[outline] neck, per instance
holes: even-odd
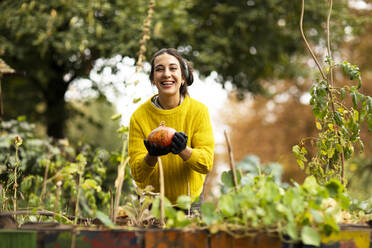
[[[178,94],[176,95],[171,97],[160,95],[159,94],[158,102],[164,110],[165,109],[172,109],[176,107],[180,104],[180,95]]]

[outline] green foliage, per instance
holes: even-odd
[[[318,138],[307,138],[311,141],[311,145],[315,145],[316,152],[309,162],[306,156],[308,152],[304,145],[306,140],[302,140],[299,145],[294,146],[292,149],[299,165],[308,174],[314,175],[320,183],[324,183],[333,178],[340,180],[345,185],[345,162],[352,157],[357,146],[363,151],[364,147],[363,143],[360,137],[360,127],[363,122],[366,122],[369,130],[372,129],[372,98],[363,94],[359,91],[362,85],[362,81],[361,74],[358,67],[346,61],[339,63],[335,62],[331,56],[330,46],[331,40],[329,36],[330,22],[328,18],[327,25],[327,32],[328,54],[325,60],[326,65],[324,70],[314,55],[307,41],[305,43],[318,67],[321,77],[317,78],[310,91],[311,97],[310,104],[312,107],[312,111],[316,119],[315,123],[319,133]],[[346,85],[342,87],[337,87],[333,77],[333,71],[338,68],[341,68],[343,72],[355,85]],[[301,30],[301,32],[303,28],[301,15]],[[308,41],[304,35],[303,40]]]
[[[181,208],[181,210],[177,209],[174,208],[170,202],[165,196],[164,201],[166,224],[165,228],[182,228],[190,225],[193,223],[193,219],[186,215],[184,210],[186,210],[188,206],[191,206],[191,201],[190,197],[186,196],[179,196],[177,200],[177,206]],[[151,211],[152,215],[156,218],[160,219],[160,196],[158,196],[154,199]],[[198,221],[196,220],[194,215],[194,221]]]
[[[120,163],[121,155],[117,153],[110,153],[103,149],[94,149],[88,145],[84,145],[76,147],[71,146],[67,140],[60,140],[56,141],[48,138],[39,138],[34,135],[34,126],[23,120],[13,120],[6,122],[1,122],[0,149],[0,183],[3,189],[1,193],[2,209],[10,210],[10,205],[11,199],[10,194],[14,180],[13,175],[15,167],[15,149],[12,142],[17,134],[22,138],[23,142],[18,151],[19,161],[18,180],[20,196],[18,200],[18,206],[22,208],[43,208],[66,215],[73,215],[76,202],[79,182],[80,182],[81,197],[85,200],[88,208],[92,211],[108,212],[110,205],[110,197],[109,190],[114,188],[114,183],[118,164]],[[133,192],[128,169],[123,189],[124,192]],[[45,171],[48,166],[48,174],[46,180],[44,180]],[[44,183],[46,187],[45,196],[42,195]],[[59,183],[60,185],[59,196],[57,192],[59,190]]]
[[[349,160],[346,164],[346,173],[348,185],[348,192],[352,195],[354,199],[362,200],[366,200],[366,196],[372,196],[372,158],[365,155],[359,155],[361,156],[356,156]]]
[[[126,203],[120,210],[124,212],[128,216],[129,220],[129,225],[134,226],[145,226],[150,224],[149,221],[152,217],[150,210],[150,205],[153,203],[155,196],[150,194],[153,189],[153,187],[149,185],[144,189],[136,188],[137,195],[133,195]]]
[[[363,122],[367,123],[369,129],[372,129],[372,109],[370,105],[372,98],[364,95],[359,91],[362,81],[358,67],[347,62],[336,64],[328,58],[329,66],[327,70],[329,71],[331,67],[342,67],[345,74],[352,80],[356,81],[358,85],[339,87],[334,87],[329,80],[319,80],[313,86],[310,93],[312,97],[310,103],[312,107],[313,113],[316,118],[316,126],[319,131],[319,137],[312,140],[318,150],[316,154],[309,162],[306,156],[307,152],[303,140],[300,145],[293,146],[293,151],[301,168],[305,168],[307,173],[315,175],[319,182],[324,182],[332,178],[336,178],[343,181],[344,162],[350,159],[354,153],[355,147],[359,145],[361,151],[363,151],[363,143],[360,137],[360,127]]]
[[[245,185],[240,185],[237,190],[233,188],[218,199],[217,208],[214,204],[207,202],[203,203],[201,208],[202,214],[202,222],[209,227],[212,232],[220,230],[226,230],[233,233],[236,232],[241,234],[248,233],[252,230],[263,232],[277,232],[283,236],[289,236],[291,240],[296,241],[300,240],[305,244],[318,246],[320,243],[320,235],[322,234],[327,236],[334,232],[339,232],[336,216],[340,216],[341,210],[349,208],[348,198],[345,194],[343,185],[338,181],[332,180],[323,186],[318,184],[314,176],[309,176],[301,186],[297,184],[284,188],[276,184],[272,176],[258,175],[253,177],[249,173],[242,176],[242,181],[250,182]]]
[[[110,119],[116,112],[115,107],[105,99],[100,98],[98,99],[94,99],[83,101],[79,101],[71,102],[71,108],[75,109],[79,114],[73,116],[67,121],[66,134],[70,141],[76,144],[82,143],[91,145],[95,147],[99,147],[109,151],[119,151],[122,141],[121,136],[116,135],[116,131],[119,127],[119,120],[114,120],[110,121]]]

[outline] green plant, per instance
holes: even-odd
[[[200,216],[198,215],[194,215],[190,216],[184,212],[191,208],[192,201],[190,197],[185,195],[182,195],[177,198],[177,202],[175,206],[171,204],[169,200],[164,196],[164,212],[166,220],[165,224],[165,228],[183,228],[199,222]],[[161,217],[160,210],[160,197],[156,197],[153,202],[151,212],[154,217],[159,218]],[[176,206],[178,209],[174,208]],[[193,226],[196,227],[198,226]]]
[[[145,226],[150,224],[149,220],[153,218],[150,211],[150,205],[152,204],[155,197],[155,194],[152,193],[153,187],[149,184],[145,189],[136,188],[137,195],[133,195],[129,201],[127,201],[125,205],[121,207],[119,211],[123,211],[123,214],[127,215],[129,219],[129,226]]]
[[[359,136],[361,122],[367,121],[369,130],[372,130],[372,97],[363,95],[360,91],[362,84],[362,78],[358,67],[346,61],[342,62],[335,62],[332,57],[330,43],[330,17],[332,9],[332,1],[330,1],[327,23],[327,30],[328,54],[325,61],[326,65],[324,70],[319,63],[306,39],[302,29],[302,23],[304,12],[304,1],[303,1],[300,27],[304,41],[319,69],[321,77],[316,79],[314,84],[311,89],[311,98],[310,102],[313,113],[316,119],[316,126],[319,131],[318,137],[302,139],[299,145],[294,146],[292,149],[301,168],[305,169],[306,173],[314,175],[320,183],[324,183],[333,178],[340,180],[345,185],[345,161],[351,158],[358,144],[363,151],[363,143]],[[335,84],[333,73],[336,68],[341,68],[343,72],[352,81],[356,82],[356,85],[339,87]],[[305,147],[305,141],[309,141],[316,146],[316,153],[309,161],[307,157],[308,150]],[[351,99],[351,105],[346,101]]]
[[[209,228],[212,233],[222,230],[237,236],[249,236],[259,232],[278,233],[282,238],[289,237],[292,242],[301,241],[305,244],[312,245],[319,245],[321,234],[328,236],[332,233],[339,231],[337,222],[340,217],[342,210],[348,207],[349,199],[345,194],[343,185],[337,180],[331,180],[323,186],[317,183],[316,179],[312,176],[308,177],[302,185],[296,183],[292,186],[284,188],[275,183],[274,178],[260,173],[256,176],[249,174],[245,174],[240,177],[238,190],[233,187],[232,181],[224,185],[229,187],[229,192],[222,194],[216,205],[210,202],[203,203],[201,207],[202,215],[202,222]],[[245,186],[240,183],[245,181]]]
[[[15,210],[12,199],[14,198],[14,172],[16,161],[18,165],[17,170],[17,210],[34,210],[36,216],[36,210],[56,212],[55,221],[67,222],[69,216],[74,216],[74,210],[76,206],[78,188],[81,192],[81,197],[85,200],[88,207],[94,212],[99,210],[108,213],[110,208],[110,189],[112,189],[121,155],[115,152],[109,152],[103,149],[93,147],[87,144],[79,144],[75,147],[66,140],[55,140],[45,137],[39,137],[35,135],[34,125],[27,122],[22,117],[17,120],[4,121],[0,123],[1,128],[0,139],[0,160],[1,210]],[[126,169],[125,181],[123,185],[123,199],[133,192],[133,186],[130,180],[129,168]],[[17,135],[22,138],[23,142],[21,146],[15,147],[14,140]],[[79,167],[82,158],[86,161],[84,172]],[[81,212],[78,217],[83,217],[88,212]],[[27,216],[24,221],[31,217]]]

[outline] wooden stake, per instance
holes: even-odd
[[[125,177],[125,171],[126,165],[129,161],[129,155],[124,162],[122,162],[118,168],[118,175],[116,180],[115,183],[116,190],[115,199],[113,219],[114,223],[116,223],[117,214],[119,206],[122,188]]]
[[[190,183],[188,180],[187,185],[187,194],[190,198],[191,196],[190,187]],[[191,205],[188,209],[188,216],[192,215],[191,214]]]
[[[234,186],[237,191],[238,186],[236,173],[236,169],[233,156],[230,140],[228,135],[225,129],[224,132],[224,133],[227,145],[229,157],[229,162],[231,172],[232,170]]]
[[[164,226],[165,224],[165,215],[164,198],[164,190],[165,192],[164,183],[164,175],[162,163],[160,156],[157,157],[159,169],[160,193],[160,222],[161,226]]]

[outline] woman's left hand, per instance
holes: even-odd
[[[187,144],[188,136],[183,132],[176,132],[172,140],[171,147],[171,152],[174,154],[178,154],[184,150],[186,148]]]

